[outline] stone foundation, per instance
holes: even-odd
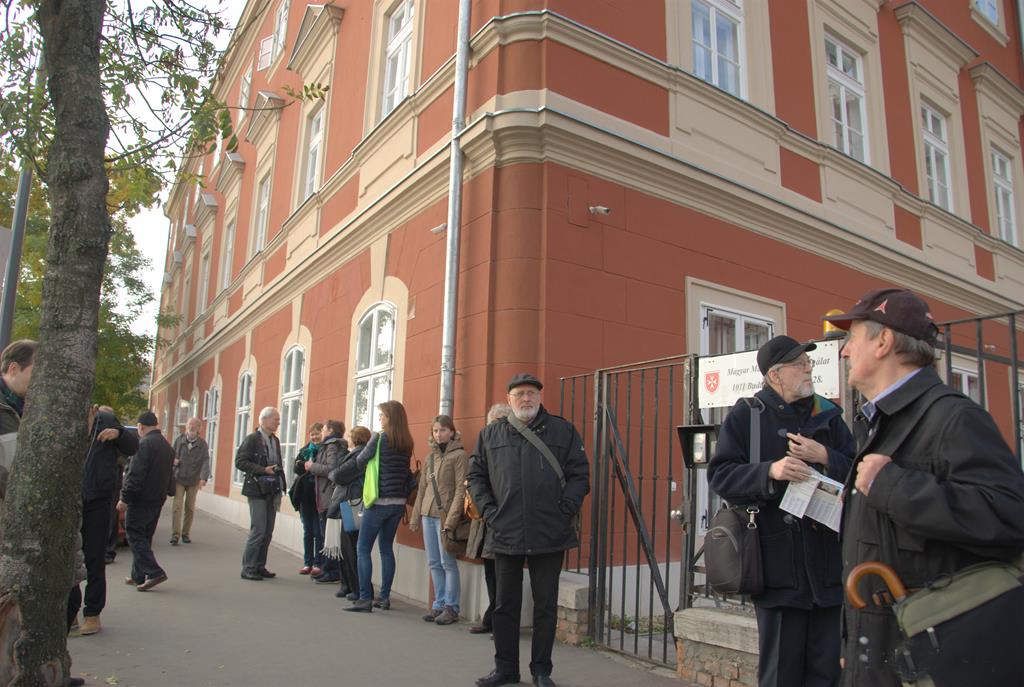
[[[677,649],[677,673],[682,678],[706,687],[757,687],[758,637],[756,621],[753,617],[715,608],[690,608],[675,613],[675,634]]]
[[[556,639],[561,642],[574,646],[578,646],[583,643],[587,637],[588,626],[590,614],[588,604],[589,581],[587,576],[575,573],[563,572],[560,578],[557,616]]]

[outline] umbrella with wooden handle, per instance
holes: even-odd
[[[848,601],[854,608],[863,609],[868,605],[858,590],[858,585],[862,577],[866,575],[876,575],[881,576],[894,600],[898,602],[906,598],[907,590],[895,570],[888,565],[879,561],[868,561],[859,564],[853,568],[847,578],[845,585],[845,590]]]

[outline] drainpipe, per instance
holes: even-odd
[[[1024,60],[1024,0],[1016,0],[1015,4],[1018,23],[1018,34],[1019,48],[1022,60]]]
[[[450,148],[449,200],[448,206],[442,335],[441,382],[439,414],[451,415],[453,407],[456,346],[456,326],[461,218],[463,158],[459,136],[464,127],[467,89],[471,7],[470,0],[460,0],[454,86],[452,130]]]

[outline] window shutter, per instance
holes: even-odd
[[[257,71],[262,71],[270,66],[273,54],[274,42],[274,34],[261,39]]]

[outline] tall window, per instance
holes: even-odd
[[[704,304],[701,308],[701,355],[711,356],[728,354],[756,349],[773,337],[774,322],[759,316],[745,314],[711,305]],[[703,535],[706,531],[712,516],[718,509],[722,500],[708,489],[706,471],[700,471],[702,476],[698,481],[697,511],[699,515],[698,534]],[[726,409],[711,409],[705,412],[705,420],[712,424],[719,424],[725,419]]]
[[[222,261],[220,273],[220,291],[225,289],[231,284],[232,274],[233,252],[235,240],[235,221],[228,222],[225,232],[224,245],[224,249],[222,253]]]
[[[395,338],[395,308],[389,304],[382,303],[377,305],[360,320],[358,332],[353,425],[361,425],[375,430],[380,428],[375,407],[379,404],[390,399],[393,379]]]
[[[277,11],[275,18],[275,28],[273,38],[273,52],[271,60],[276,59],[283,51],[286,41],[289,5],[289,0],[283,0]]]
[[[234,436],[235,452],[248,434],[254,429],[253,422],[253,378],[250,372],[244,371],[239,378],[237,400]],[[241,484],[244,477],[243,473],[235,468],[232,473],[234,483]]]
[[[997,0],[974,0],[974,5],[979,12],[995,26],[999,26],[999,4]]]
[[[742,11],[738,0],[692,0],[691,11],[694,73],[702,79],[738,97],[742,97],[741,74],[742,65],[741,46]]]
[[[929,198],[931,202],[949,211],[953,210],[950,188],[949,147],[948,128],[945,116],[925,103],[921,107],[922,135],[924,145],[925,167]]]
[[[305,185],[303,199],[307,198],[315,192],[318,184],[318,172],[323,128],[322,125],[324,109],[322,107],[308,120],[306,162],[304,176]]]
[[[1015,219],[1014,194],[1011,159],[997,149],[993,148],[991,153],[996,219],[999,237],[1010,244],[1017,246],[1018,242],[1017,232]]]
[[[977,403],[981,404],[979,379],[976,371],[966,369],[957,367],[953,367],[952,372],[952,377],[948,382],[951,387],[967,396]]]
[[[860,55],[832,37],[826,36],[825,41],[829,95],[834,138],[834,145],[848,155],[866,163],[865,136],[865,95],[863,61]]]
[[[297,454],[302,433],[299,425],[302,407],[304,354],[301,348],[296,347],[289,350],[285,357],[282,379],[281,414],[281,428],[279,436],[281,444],[282,461],[286,464]]]
[[[247,114],[247,109],[249,105],[252,77],[252,67],[250,66],[245,74],[241,78],[239,92],[239,97],[238,105],[239,107],[238,120],[239,129]]]
[[[220,403],[219,389],[215,387],[211,387],[204,395],[203,410],[203,418],[206,434],[206,440],[209,446],[210,462],[210,466],[211,476],[216,474],[216,456],[218,421],[219,421],[219,401]]]
[[[208,292],[210,278],[211,260],[211,254],[209,248],[202,254],[200,269],[200,282],[198,287],[197,308],[197,315],[205,311],[207,306]]]
[[[254,231],[251,254],[254,255],[262,250],[266,242],[268,222],[269,222],[270,190],[271,180],[269,172],[261,180],[258,186],[256,220],[254,227]]]
[[[408,94],[413,24],[414,0],[402,0],[385,16],[386,36],[383,94],[381,112],[381,118],[387,115]]]
[[[183,281],[182,294],[182,328],[187,327],[192,321],[192,316],[190,312],[191,274],[191,261],[185,265],[185,277]]]

